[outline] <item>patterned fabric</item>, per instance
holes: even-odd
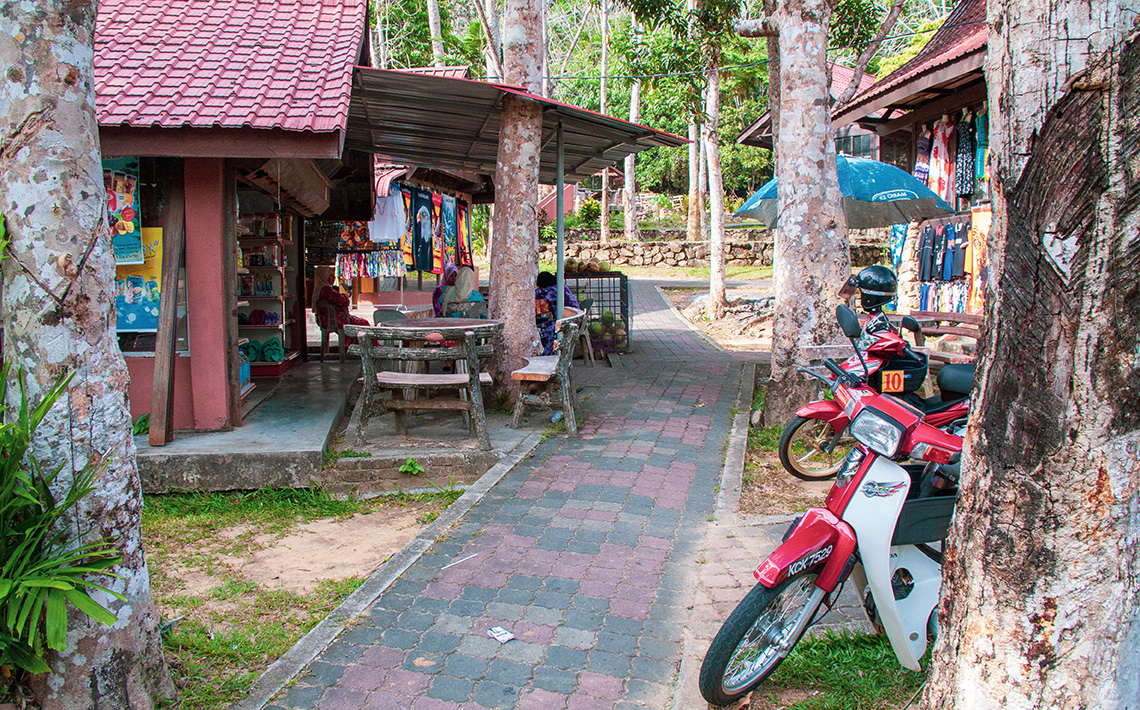
[[[406,273],[403,254],[399,249],[387,249],[385,250],[363,253],[338,254],[336,266],[337,279],[346,282],[352,279],[361,278],[389,278],[402,277]]]
[[[446,262],[445,257],[446,252],[443,231],[442,207],[443,195],[432,192],[431,201],[432,266],[431,272],[435,274],[443,274]]]
[[[416,188],[413,197],[413,236],[414,269],[423,272],[433,272],[433,253],[432,196],[430,192],[420,188]],[[442,266],[438,273],[442,273]]]
[[[455,265],[457,260],[457,203],[456,198],[446,195],[442,195],[442,228],[444,255],[444,265]]]
[[[557,305],[557,286],[551,286],[543,288],[536,288],[535,293],[536,316],[543,314],[552,314]],[[555,322],[553,318],[538,321],[538,327],[543,349],[543,355],[552,355],[554,352]],[[580,308],[580,304],[568,287],[564,286],[564,307]]]
[[[929,187],[938,195],[948,202],[952,202],[954,198],[952,191],[953,162],[950,154],[949,145],[954,129],[954,124],[949,121],[939,121],[934,128],[930,164]]]
[[[463,202],[459,202],[457,208],[457,261],[459,266],[474,266],[473,255],[470,234],[470,213],[468,205]]]
[[[984,112],[978,115],[975,122],[975,150],[974,169],[975,179],[979,186],[988,179],[986,172],[986,157],[988,150],[988,114]]]
[[[929,178],[930,168],[931,137],[925,129],[919,135],[916,140],[916,162],[914,172],[914,176],[925,184]]]
[[[405,264],[405,269],[410,270],[414,269],[415,263],[413,247],[414,239],[414,222],[413,199],[411,189],[402,189],[401,194],[404,205],[405,224],[403,234],[401,235],[400,244]]]
[[[975,191],[975,168],[974,127],[971,121],[966,120],[958,123],[957,157],[955,175],[955,194],[961,196],[972,196]]]

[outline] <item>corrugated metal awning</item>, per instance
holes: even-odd
[[[541,104],[544,110],[540,181],[549,184],[555,183],[557,151],[554,136],[559,122],[564,126],[565,182],[576,182],[633,153],[657,146],[678,147],[689,142],[684,138],[527,93],[519,88],[479,81],[356,67],[347,125],[345,147],[374,154],[391,162],[469,171],[489,175],[495,174],[502,100],[505,95],[514,94]]]

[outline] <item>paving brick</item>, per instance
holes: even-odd
[[[475,657],[459,654],[453,654],[447,660],[442,669],[443,674],[455,677],[476,680],[484,677],[491,662],[486,658]]]
[[[535,670],[532,683],[535,687],[555,693],[567,695],[573,692],[577,684],[577,672],[546,666],[539,666]]]
[[[325,692],[316,706],[319,710],[360,710],[368,698],[368,692],[338,687],[334,687]]]
[[[427,691],[428,697],[439,700],[448,701],[459,704],[465,703],[473,693],[475,684],[471,679],[459,678],[444,674],[440,674],[432,678],[430,687]]]

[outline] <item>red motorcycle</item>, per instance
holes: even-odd
[[[926,379],[929,365],[927,356],[913,350],[895,325],[879,310],[870,317],[861,330],[852,312],[844,333],[852,340],[856,353],[840,365],[844,372],[860,377],[873,391],[894,395],[920,411],[929,425],[944,429],[963,423],[967,417],[974,374],[974,364],[954,364],[943,366],[937,377],[939,394],[924,399],[918,392]],[[824,398],[800,408],[784,430],[777,448],[781,462],[788,472],[803,480],[823,480],[835,475],[854,443],[847,430],[850,419],[836,400],[827,396],[833,391],[834,381],[830,381]],[[913,318],[903,316],[902,327],[921,335],[921,328]]]
[[[942,559],[941,545],[950,525],[956,498],[961,438],[929,424],[919,410],[893,397],[875,392],[862,378],[826,359],[825,366],[834,379],[825,378],[835,395],[835,403],[851,421],[851,434],[858,443],[847,455],[823,507],[809,509],[789,527],[782,544],[753,572],[758,582],[727,619],[708,649],[699,676],[700,692],[708,702],[721,707],[738,701],[762,683],[792,650],[810,626],[835,603],[844,584],[851,582],[873,626],[886,634],[902,666],[916,671],[931,637],[936,635]],[[847,309],[841,324],[859,329],[855,314]]]

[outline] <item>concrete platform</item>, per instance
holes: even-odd
[[[136,437],[137,459],[144,493],[157,493],[182,490],[221,490],[308,486],[322,465],[324,448],[331,442],[334,428],[345,412],[347,395],[360,370],[360,362],[351,360],[345,363],[299,363],[279,378],[258,378],[258,387],[274,390],[249,415],[241,427],[225,432],[177,434],[172,442],[162,447],[150,447],[145,436]]]

